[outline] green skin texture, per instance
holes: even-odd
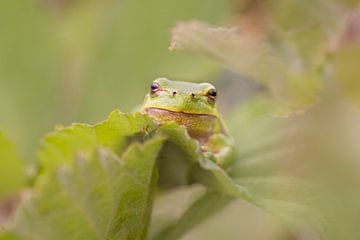
[[[172,81],[166,78],[159,78],[153,81],[159,88],[155,91],[151,91],[146,96],[140,111],[149,115],[156,120],[159,124],[167,122],[175,122],[181,125],[185,126],[190,136],[198,140],[200,144],[201,148],[205,155],[223,167],[227,167],[232,161],[235,155],[233,139],[229,135],[218,111],[216,99],[209,97],[208,93],[211,89],[215,90],[214,86],[208,83],[195,83],[176,81]]]

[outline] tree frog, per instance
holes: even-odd
[[[188,134],[193,138],[199,141],[203,153],[218,164],[225,167],[231,162],[234,157],[234,146],[232,138],[229,135],[218,111],[216,102],[217,98],[217,90],[212,84],[206,83],[194,83],[177,81],[173,81],[166,78],[158,78],[151,83],[150,90],[145,99],[141,111],[151,116],[159,124],[167,122],[175,122],[186,127]]]

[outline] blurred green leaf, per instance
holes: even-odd
[[[360,70],[358,66],[360,54],[360,44],[352,44],[347,46],[346,46],[337,50],[332,57],[332,62],[334,69],[334,78],[340,82],[346,95],[355,100],[358,106],[360,106],[360,84],[358,78],[360,75]]]
[[[0,239],[3,240],[20,240],[22,239],[18,237],[13,234],[7,233],[3,233],[5,234],[0,233]]]
[[[328,32],[333,31],[336,27],[338,18],[343,17],[340,13],[336,11],[337,5],[330,1],[316,0],[309,2],[298,0],[270,0],[263,4],[267,7],[268,17],[282,38],[280,43],[287,51],[283,52],[291,55],[292,53],[296,57],[300,64],[310,67],[315,64],[315,65],[321,63],[323,57],[327,50],[328,38]]]
[[[61,166],[47,179],[37,187],[30,198],[24,201],[17,213],[11,232],[23,239],[113,239],[143,239],[146,235],[152,203],[153,190],[157,177],[154,167],[156,157],[163,142],[162,138],[155,138],[142,144],[136,143],[131,144],[123,154],[119,157],[108,149],[101,148],[96,150],[90,157],[83,155],[78,156],[70,166]]]
[[[272,200],[287,201],[297,202],[303,204],[310,204],[312,199],[310,198],[316,198],[313,195],[315,189],[311,189],[311,184],[305,181],[298,178],[286,176],[278,176],[274,176],[250,177],[239,177],[235,179],[236,182],[250,189],[255,198],[272,199]]]
[[[3,197],[15,192],[21,188],[25,186],[26,175],[25,174],[25,163],[22,161],[17,152],[14,145],[6,138],[2,132],[0,132],[0,166],[1,164],[0,171],[0,197]]]
[[[348,7],[356,8],[357,7],[360,5],[360,1],[358,0],[333,0],[333,1],[338,3],[343,4]]]
[[[286,161],[297,146],[286,144],[285,136],[289,129],[285,127],[289,118],[283,118],[273,114],[276,108],[268,98],[263,96],[259,96],[244,103],[238,106],[228,118],[228,123],[229,129],[235,140],[238,156],[229,172],[230,175],[235,178],[240,177],[259,176],[272,176],[276,174],[281,166],[284,166]]]
[[[278,109],[274,109],[275,113],[283,115],[302,110],[315,103],[322,86],[321,74],[317,71],[319,65],[323,63],[325,52],[319,52],[311,51],[315,56],[314,62],[306,61],[290,46],[283,45],[289,42],[289,39],[277,38],[251,34],[236,28],[213,27],[204,23],[194,21],[181,23],[174,28],[172,34],[171,49],[191,52],[206,56],[219,62],[226,67],[262,84],[268,89]],[[303,61],[309,63],[309,66],[303,64]],[[300,49],[299,52],[304,53]]]
[[[219,62],[225,67],[238,72],[248,77],[266,84],[273,78],[284,76],[286,71],[284,62],[275,53],[271,47],[263,38],[243,33],[241,29],[235,28],[215,27],[199,21],[193,21],[189,22],[180,22],[172,31],[172,37],[170,45],[170,50],[185,51],[206,56]]]

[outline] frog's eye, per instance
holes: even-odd
[[[209,89],[206,95],[208,97],[208,101],[210,104],[214,104],[216,100],[217,94],[217,92],[215,88],[210,88],[212,89]]]
[[[150,89],[152,92],[155,91],[159,90],[160,88],[159,84],[155,82],[153,82],[150,87]]]
[[[151,96],[155,96],[157,95],[156,93],[161,90],[161,88],[159,84],[155,82],[153,82],[150,87],[150,90]]]

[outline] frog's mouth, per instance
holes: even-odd
[[[186,112],[182,111],[175,111],[167,109],[151,107],[145,109],[146,113],[150,115],[155,117],[161,115],[165,115],[163,116],[170,115],[168,116],[186,117],[197,117],[214,118],[214,119],[217,117],[211,114],[193,113]]]

